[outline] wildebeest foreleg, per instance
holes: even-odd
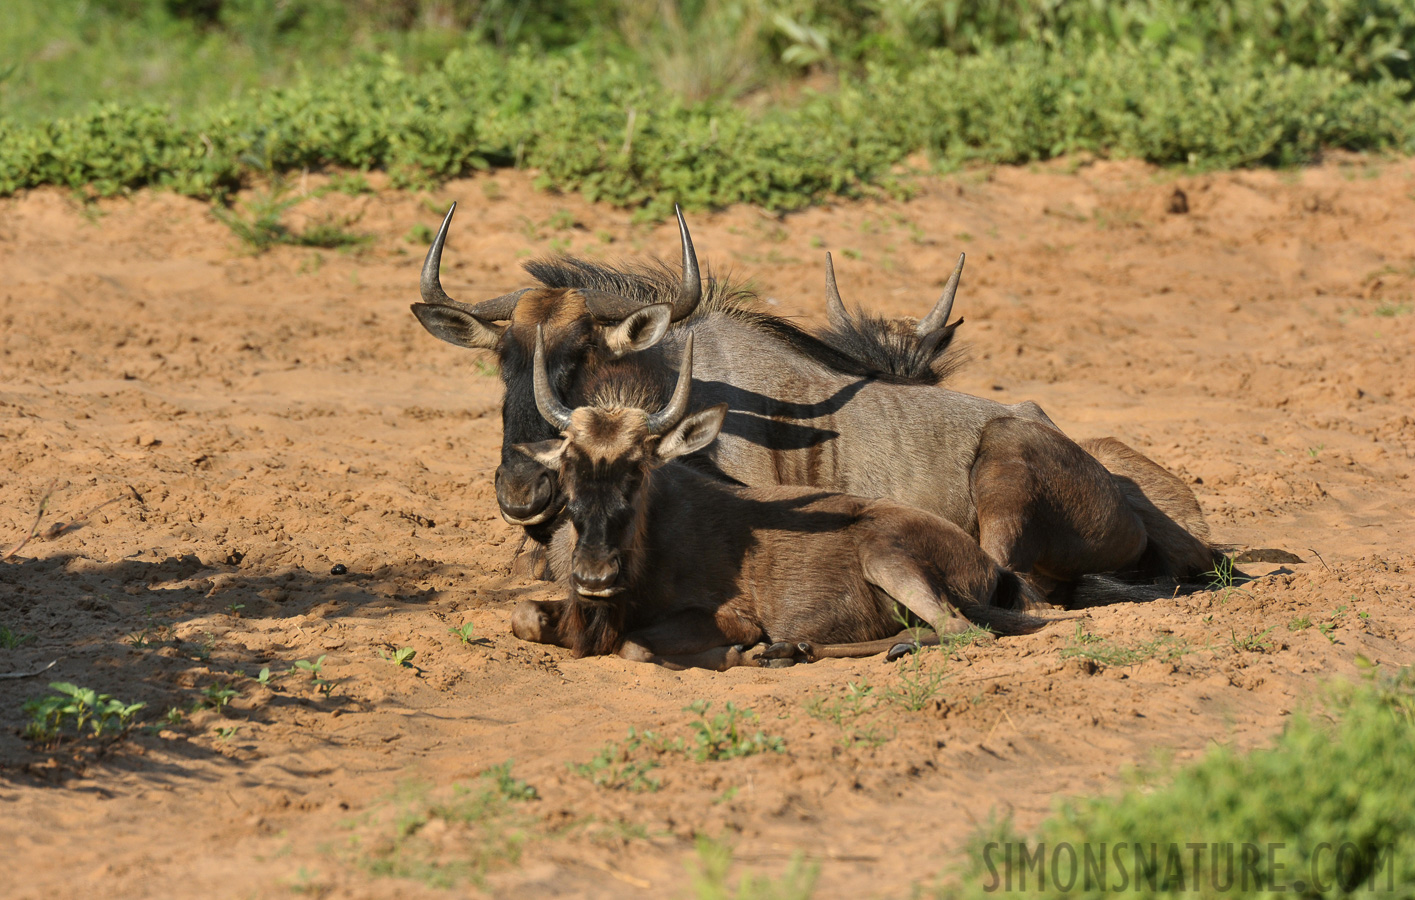
[[[525,600],[518,604],[512,613],[512,633],[524,641],[568,647],[568,642],[561,638],[558,626],[566,601],[562,600],[550,601]]]

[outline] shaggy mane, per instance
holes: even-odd
[[[924,378],[908,373],[917,368],[901,364],[903,353],[886,351],[883,342],[866,334],[854,342],[837,335],[834,342],[806,331],[785,318],[761,311],[757,294],[740,283],[715,278],[703,268],[703,298],[687,322],[715,313],[729,316],[771,336],[793,350],[834,371],[858,377],[872,378],[893,383],[938,383],[943,377],[931,374]],[[608,291],[642,304],[672,302],[677,296],[681,282],[681,268],[662,261],[621,263],[612,266],[568,256],[551,259],[532,260],[525,264],[526,272],[549,288],[580,288]]]
[[[828,329],[817,333],[818,338],[836,351],[869,367],[886,373],[898,382],[941,386],[967,362],[967,353],[953,344],[957,327],[963,323],[961,319],[921,338],[912,329],[902,330],[897,321],[869,314],[858,307],[848,322],[832,324]]]

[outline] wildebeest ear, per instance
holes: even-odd
[[[567,442],[561,438],[542,441],[517,444],[513,445],[514,449],[530,457],[547,468],[558,472],[561,467],[561,462]]]
[[[654,346],[664,337],[671,322],[672,304],[663,303],[645,306],[628,315],[620,322],[605,328],[604,341],[612,356],[616,358]]]
[[[667,460],[686,455],[706,447],[716,438],[722,428],[728,405],[723,403],[688,415],[661,439],[656,452],[660,459]]]
[[[496,349],[507,326],[497,323],[486,322],[460,309],[439,304],[416,303],[411,306],[412,311],[426,330],[439,339],[458,346],[474,349]]]

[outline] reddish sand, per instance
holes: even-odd
[[[33,540],[0,565],[0,625],[33,639],[0,652],[0,672],[50,671],[0,682],[0,828],[8,897],[279,896],[298,891],[333,897],[444,896],[439,879],[505,897],[685,896],[696,834],[733,844],[736,872],[780,873],[797,852],[821,865],[817,897],[902,897],[956,869],[968,838],[994,815],[1032,828],[1060,796],[1110,791],[1124,768],[1162,755],[1191,760],[1211,745],[1262,746],[1332,676],[1351,676],[1358,653],[1384,664],[1408,662],[1415,633],[1412,455],[1415,451],[1415,162],[1347,158],[1299,172],[1178,176],[1133,163],[995,170],[920,180],[913,200],[839,203],[780,218],[747,207],[690,217],[701,258],[751,280],[781,313],[821,316],[823,249],[833,249],[845,299],[891,314],[923,312],[962,249],[970,256],[957,307],[974,360],[953,385],[1007,401],[1035,399],[1075,438],[1115,434],[1192,482],[1220,543],[1291,550],[1304,562],[1245,566],[1261,579],[1241,589],[1091,610],[1084,627],[1114,648],[1163,640],[1166,652],[1139,665],[1093,665],[1067,656],[1073,625],[922,660],[923,672],[947,675],[921,712],[884,702],[857,721],[866,742],[807,706],[843,697],[850,681],[897,689],[911,670],[876,658],[770,670],[682,673],[522,644],[507,631],[513,602],[555,593],[511,571],[518,533],[499,519],[490,482],[499,449],[499,384],[481,357],[434,341],[409,314],[424,244],[406,239],[454,198],[463,201],[443,270],[449,292],[471,300],[528,284],[520,259],[557,250],[618,257],[677,253],[672,225],[635,226],[631,214],[532,189],[530,174],[504,173],[449,184],[434,194],[324,195],[296,208],[311,217],[353,215],[374,241],[357,254],[286,247],[251,256],[202,203],[150,192],[87,206],[54,189],[0,201],[0,347],[0,553],[22,539],[52,486],[40,531],[113,499],[76,528]],[[786,751],[711,763],[662,754],[656,793],[601,788],[569,769],[633,728],[689,737],[695,699],[750,707]],[[147,705],[139,728],[120,740],[26,744],[20,705],[64,680]],[[414,814],[506,759],[540,795],[489,821]],[[162,724],[168,708],[190,709],[214,683],[237,690],[230,704]],[[322,657],[328,695],[291,663]],[[402,646],[416,650],[411,669],[382,658]],[[469,621],[478,639],[466,646],[448,628]]]

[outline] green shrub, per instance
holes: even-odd
[[[222,197],[250,176],[326,166],[387,169],[400,184],[420,185],[492,166],[524,165],[539,168],[544,183],[619,205],[646,205],[661,213],[675,201],[694,207],[751,203],[777,209],[797,208],[827,194],[853,194],[866,185],[889,183],[891,167],[913,152],[928,150],[943,164],[1021,162],[1079,150],[1196,166],[1286,164],[1310,158],[1326,145],[1362,149],[1411,145],[1411,109],[1399,98],[1409,85],[1394,80],[1359,85],[1338,70],[1305,70],[1247,52],[1220,64],[1178,49],[1160,63],[1133,48],[1093,51],[1078,43],[1054,48],[1019,46],[962,57],[944,51],[907,70],[879,69],[834,91],[755,111],[711,101],[688,104],[641,77],[635,66],[572,55],[547,58],[524,51],[509,57],[475,45],[451,54],[442,66],[415,76],[390,59],[227,103],[183,125],[161,107],[105,105],[88,114],[33,126],[0,123],[0,194],[45,184],[91,188],[102,195],[152,184],[195,196]]]
[[[1335,724],[1313,715],[1298,716],[1272,748],[1241,754],[1223,747],[1211,751],[1197,764],[1177,769],[1169,779],[1151,775],[1120,796],[1070,801],[1040,828],[1027,853],[1042,851],[1047,878],[1060,873],[1063,887],[1070,878],[1072,855],[1056,851],[1065,843],[1085,861],[1084,848],[1111,859],[1105,882],[1114,889],[1121,876],[1114,863],[1117,844],[1145,851],[1146,865],[1132,865],[1135,856],[1125,853],[1130,888],[1137,897],[1223,893],[1231,875],[1239,876],[1243,853],[1258,854],[1245,894],[1297,893],[1343,895],[1375,887],[1382,893],[1392,884],[1407,893],[1415,878],[1415,770],[1409,760],[1415,732],[1415,679],[1408,668],[1392,681],[1339,688],[1333,706],[1341,711]],[[1052,881],[1038,884],[1036,868],[1025,872],[1021,852],[1009,840],[980,845],[966,891],[971,896],[986,896],[1009,882],[1018,889],[1025,877],[1030,888],[1041,895],[1104,896],[1104,886],[1094,879],[1088,885],[1082,865],[1071,891],[1065,893]],[[1195,855],[1194,844],[1208,845]],[[1227,852],[1235,858],[1230,870]]]

